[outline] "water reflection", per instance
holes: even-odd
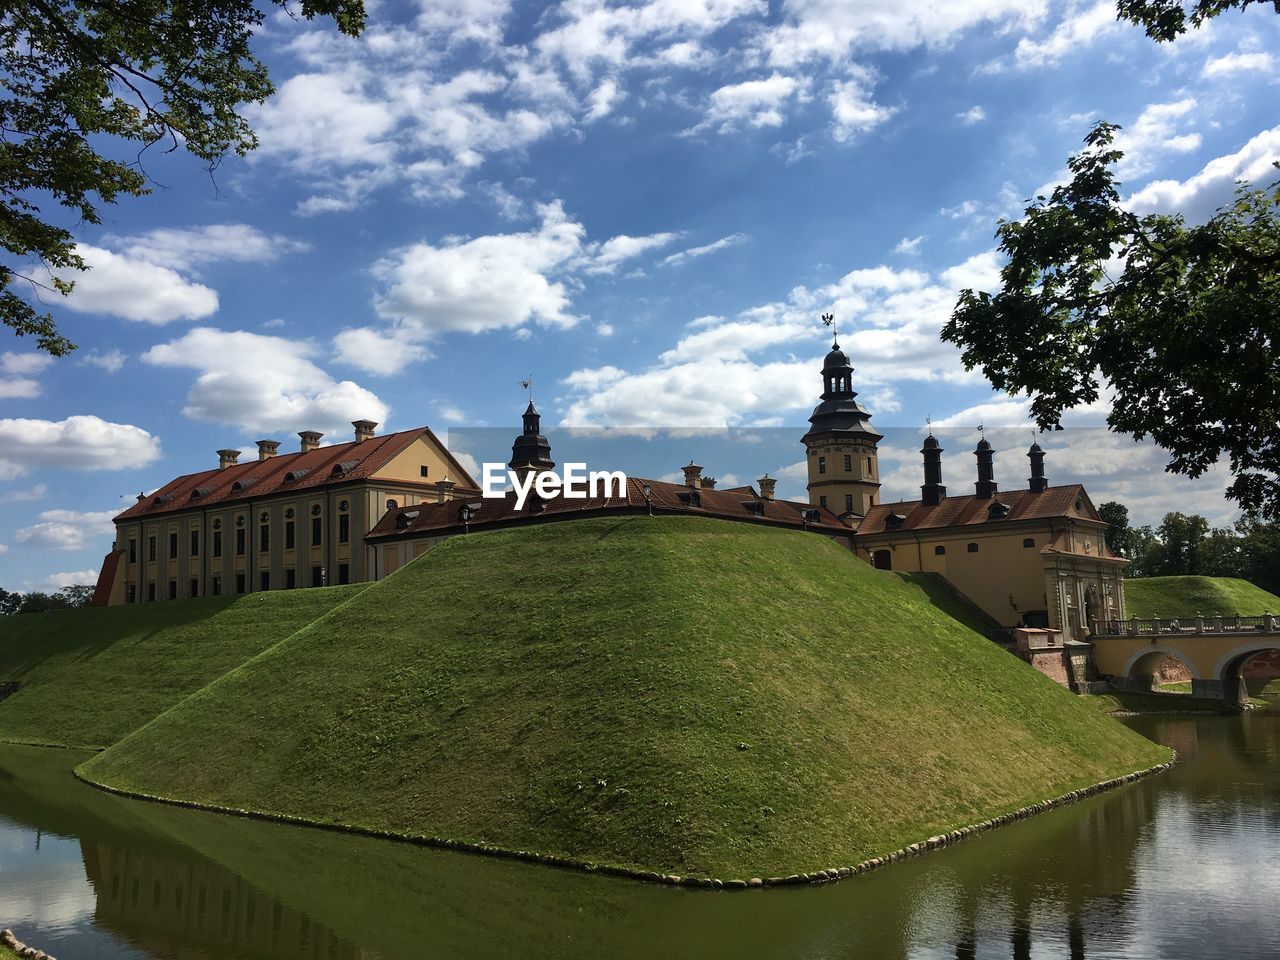
[[[1184,759],[1171,773],[883,871],[833,886],[736,895],[675,890],[318,831],[251,822],[114,798],[73,782],[68,771],[79,756],[30,748],[0,747],[0,919],[64,957],[265,958],[590,957],[726,957],[1083,958],[1273,957],[1280,954],[1280,920],[1272,904],[1280,883],[1280,796],[1280,712],[1236,718],[1152,717],[1132,721],[1144,734],[1178,748]]]

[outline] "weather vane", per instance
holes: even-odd
[[[926,424],[928,435],[932,437],[932,430],[931,426],[932,422],[930,416],[926,416]]]
[[[821,316],[822,321],[826,326],[831,327],[833,336],[833,347],[837,342],[837,333],[834,314],[830,313],[826,313]]]
[[[977,428],[982,438],[985,439],[985,430],[984,425],[980,423]]]
[[[528,392],[529,402],[532,403],[533,401],[532,387],[533,383],[533,376],[529,375],[526,379],[519,380],[519,385]]]

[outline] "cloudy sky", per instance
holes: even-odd
[[[956,431],[948,450],[971,450],[976,424],[1023,424],[1023,404],[997,395],[936,338],[962,286],[991,287],[999,263],[992,249],[995,221],[1056,180],[1094,119],[1122,123],[1124,192],[1135,211],[1179,211],[1200,219],[1230,195],[1234,179],[1263,177],[1280,153],[1280,17],[1262,8],[1230,14],[1169,47],[1114,19],[1114,3],[1031,0],[638,0],[627,5],[588,0],[524,6],[497,0],[373,2],[366,34],[357,40],[276,14],[257,43],[279,87],[272,101],[249,112],[262,146],[210,175],[189,157],[148,155],[155,193],[108,210],[104,225],[77,233],[91,270],[53,311],[79,351],[54,362],[15,338],[0,344],[0,581],[10,589],[90,582],[112,540],[109,518],[138,492],[216,463],[215,449],[273,437],[293,449],[299,429],[346,440],[357,417],[380,421],[381,429],[515,426],[523,401],[516,381],[532,373],[547,427],[577,427],[802,428],[818,389],[817,369],[828,342],[818,316],[834,311],[875,425],[904,431],[884,452],[887,496],[908,496],[919,482],[914,449],[925,417]],[[1121,496],[1148,522],[1169,509],[1195,509],[1225,523],[1221,475],[1190,483],[1161,476],[1162,457],[1092,429],[1057,437],[1052,479],[1086,481],[1096,501]],[[712,463],[687,436],[678,447],[653,446],[651,475],[674,471],[674,453],[699,457],[711,472],[783,476],[782,494],[801,494],[800,447],[744,444]],[[1007,436],[1005,487],[1021,485],[1028,430]],[[970,489],[971,455],[947,468],[953,490]],[[1102,423],[1102,407],[1075,418],[1078,425]]]

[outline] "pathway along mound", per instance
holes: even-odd
[[[874,569],[819,535],[692,518],[627,517],[562,523],[454,538],[192,696],[78,769],[91,783],[138,794],[665,874],[727,878],[788,875],[866,859],[1168,760],[1171,754],[1082,702],[935,606],[933,585]]]

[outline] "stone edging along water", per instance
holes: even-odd
[[[723,879],[664,874],[528,851],[513,850],[480,843],[421,835],[405,834],[373,828],[327,822],[304,817],[236,808],[159,796],[118,788],[94,781],[74,770],[77,779],[100,790],[129,798],[265,821],[312,827],[333,831],[523,861],[672,886],[732,890],[824,883],[862,874],[896,862],[956,843],[973,835],[1045,812],[1168,770],[1177,760],[1176,754],[1171,761],[1072,791],[1059,797],[1033,804],[987,820],[934,836],[856,865],[767,878]]]
[[[53,956],[43,951],[30,946],[17,939],[16,935],[9,929],[4,929],[0,934],[0,945],[8,949],[18,956],[27,960],[56,960]]]

